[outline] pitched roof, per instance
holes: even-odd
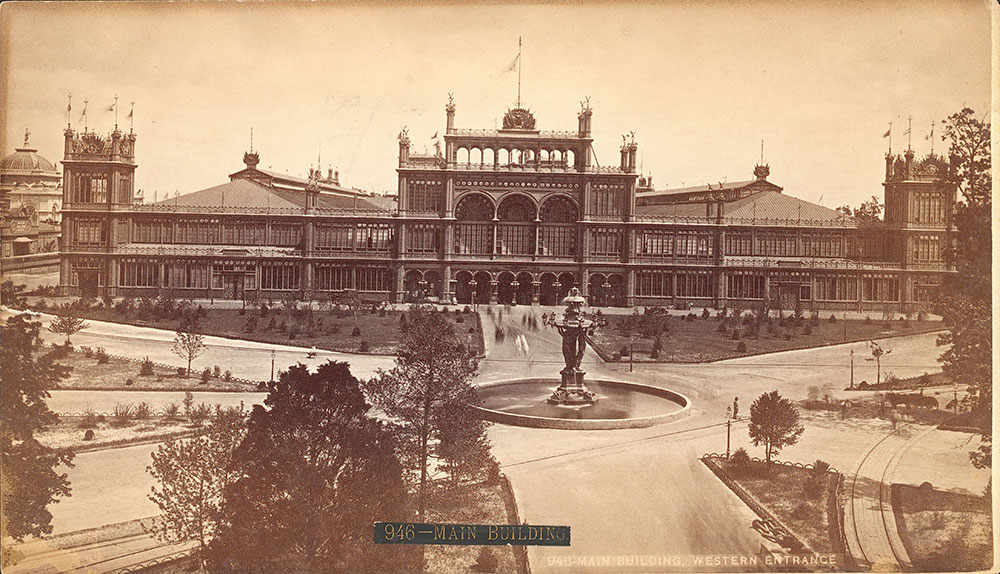
[[[719,191],[743,187],[753,183],[758,180],[751,179],[751,180],[732,182],[723,182],[720,187],[720,183],[678,188],[672,188],[639,192],[642,196],[663,195],[670,195],[710,191]]]
[[[769,226],[780,225],[833,225],[849,227],[855,226],[853,218],[847,217],[835,210],[802,200],[776,191],[762,191],[734,201],[722,203],[723,215],[723,222],[728,224]],[[636,205],[637,216],[670,218],[674,217],[686,219],[704,219],[708,222],[715,222],[716,202],[687,202],[670,204]],[[706,215],[706,205],[710,206],[711,216]]]
[[[255,209],[300,209],[306,206],[305,192],[267,186],[254,180],[237,178],[229,182],[194,192],[158,201],[155,205],[168,205],[204,207],[237,207]],[[370,210],[389,209],[370,201],[370,196],[348,196],[320,193],[317,204],[320,209]]]

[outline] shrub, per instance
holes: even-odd
[[[126,378],[125,385],[128,386],[132,386],[134,383],[133,379],[129,378],[127,380]]]
[[[916,316],[916,320],[919,322],[924,322],[926,319],[926,314],[923,310],[919,310]]]
[[[267,329],[271,330],[275,329],[276,323],[275,317],[273,316],[272,316],[269,321],[267,325]]]
[[[361,335],[361,329],[357,326],[353,328],[351,335],[356,337]]]
[[[135,408],[133,417],[137,420],[145,420],[149,419],[152,414],[152,410],[149,404],[145,402],[140,402]]]
[[[112,425],[117,427],[126,426],[133,418],[135,410],[134,406],[130,403],[116,403],[113,410],[112,415],[113,418]]]
[[[90,429],[88,429],[87,431],[86,429],[83,439],[85,441],[90,441],[94,439],[95,435],[94,430]]]
[[[696,318],[696,316],[693,312],[689,312],[686,316],[685,319],[686,321],[691,322]]]
[[[257,327],[257,315],[251,315],[247,317],[247,319],[244,328],[244,332],[251,333],[255,331]]]
[[[741,332],[739,328],[737,327],[738,328],[734,328],[734,330],[732,333],[732,339],[735,340],[739,340],[741,336]]]
[[[777,330],[775,325],[773,323],[769,322],[768,321],[767,327],[767,331],[769,335],[775,335]]]
[[[726,334],[728,333],[728,329],[725,322],[720,322],[716,330],[716,331],[720,333]]]
[[[744,341],[740,341],[737,346],[736,348],[737,352],[742,353],[748,352],[747,351],[747,346],[745,342]]]
[[[221,376],[221,368],[217,365],[215,365],[212,370],[212,376],[216,378],[222,377]]]
[[[179,406],[175,403],[170,403],[165,407],[164,412],[164,419],[167,421],[173,421],[179,419]]]
[[[201,375],[200,380],[201,378],[201,384],[207,384],[211,376],[211,372],[209,368],[206,367],[202,372]]]
[[[818,458],[814,463],[813,474],[821,478],[830,470],[830,464]]]
[[[473,572],[482,573],[493,573],[497,572],[499,564],[494,550],[488,546],[482,546],[478,552],[476,562],[469,567]]]
[[[281,332],[285,332],[287,328],[287,325],[285,321],[282,321],[278,327],[278,331]]]
[[[457,324],[458,323],[464,323],[464,318],[460,315],[458,315],[455,320]]]
[[[98,361],[98,364],[106,364],[109,362],[110,358],[106,352],[103,347],[98,347],[95,353],[95,355]]]
[[[793,336],[793,333],[790,331],[785,331],[784,335],[784,339],[787,341],[787,340],[791,340]]]
[[[340,330],[340,326],[338,325],[332,325],[329,329],[329,333],[332,334],[339,334]]]
[[[463,310],[462,309],[463,314],[469,314],[472,312],[470,306],[466,305]]]
[[[811,335],[813,332],[813,328],[811,324],[807,324],[804,328],[803,330],[803,334],[806,335]]]
[[[153,364],[151,360],[146,356],[142,363],[141,362],[140,371],[139,375],[146,376],[150,376],[154,374]]]
[[[380,317],[385,317],[386,315],[386,311],[383,307],[382,309],[380,309],[378,313]]]
[[[79,425],[80,428],[88,429],[89,428],[96,428],[97,424],[97,417],[96,413],[92,409],[88,407],[84,412]]]
[[[658,359],[660,356],[660,349],[659,349],[655,347],[653,348],[652,348],[649,355],[651,359]]]
[[[232,374],[230,370],[226,370],[223,375],[223,380],[229,383],[232,379]]]
[[[475,327],[469,327],[468,332],[468,333],[473,334],[475,334],[476,330]]]
[[[861,381],[857,388],[860,390],[866,390],[870,388],[869,382],[865,381]]]
[[[93,358],[94,356],[94,352],[92,348],[88,346],[81,346],[80,349],[84,356],[88,358]]]
[[[745,448],[741,447],[734,452],[732,454],[729,460],[734,466],[739,467],[745,467],[750,465],[751,463],[750,457]]]
[[[615,351],[612,356],[612,360],[615,361],[620,361],[622,357],[622,356],[619,351]]]
[[[369,345],[367,340],[362,340],[359,347],[359,352],[360,352],[364,353],[369,351]]]
[[[242,308],[238,310],[238,314],[241,316],[245,315],[246,313],[246,309],[244,308]]]
[[[708,308],[704,308],[702,313],[701,315],[703,319],[709,319],[711,315],[710,316],[710,312]]]
[[[200,403],[198,406],[192,409],[188,416],[190,422],[196,426],[199,426],[207,420],[212,415],[212,410],[210,406],[204,403]]]
[[[872,321],[871,317],[866,315],[864,321],[866,325],[870,325],[872,322]]]
[[[836,318],[834,314],[831,314],[828,320],[830,323],[834,323],[836,322]]]
[[[177,367],[176,372],[177,376],[182,377],[186,375],[186,369],[183,367]]]
[[[629,346],[625,345],[623,345],[618,353],[623,357],[629,356],[630,352],[629,350]]]

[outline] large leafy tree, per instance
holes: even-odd
[[[418,518],[422,521],[426,507],[426,490],[431,455],[446,425],[451,433],[468,436],[472,427],[485,428],[471,410],[462,407],[476,402],[476,393],[470,382],[478,368],[478,359],[474,351],[465,346],[444,314],[436,312],[432,306],[413,305],[408,312],[408,328],[398,351],[394,368],[388,371],[379,370],[367,384],[366,389],[374,404],[399,423],[400,455],[405,465],[419,475]],[[452,413],[462,413],[461,419],[448,418]]]
[[[873,196],[870,200],[861,203],[857,208],[853,209],[848,205],[841,206],[836,210],[847,216],[853,217],[857,223],[863,226],[868,226],[880,223],[884,205],[882,204],[877,196]]]
[[[764,445],[767,467],[770,468],[772,455],[777,455],[783,447],[796,444],[799,438],[804,431],[804,427],[800,424],[798,411],[789,399],[781,397],[777,390],[773,390],[758,397],[751,406],[750,412],[749,433],[754,446]]]
[[[149,497],[160,509],[163,516],[148,527],[150,533],[165,542],[195,540],[199,541],[199,557],[204,557],[207,544],[213,536],[220,517],[224,490],[236,480],[231,459],[245,432],[245,412],[240,408],[218,409],[207,432],[192,439],[170,441],[162,445],[152,455],[152,463],[146,469],[159,485],[152,487]]]
[[[372,524],[376,521],[411,520],[401,466],[396,458],[392,427],[371,417],[357,379],[351,375],[348,364],[328,361],[311,374],[303,364],[292,367],[269,385],[269,394],[263,406],[255,406],[250,416],[245,437],[234,455],[232,471],[236,479],[225,491],[221,523],[210,548],[210,571],[251,573],[290,572],[310,573],[358,571],[403,572],[413,569],[412,550],[393,546],[375,548],[372,542]]]
[[[27,321],[22,315],[9,318],[0,328],[0,442],[0,536],[20,541],[26,537],[52,533],[51,515],[46,506],[71,493],[66,474],[57,472],[56,468],[61,464],[71,465],[72,452],[44,447],[35,438],[35,434],[58,421],[57,416],[49,410],[45,401],[58,381],[68,375],[69,368],[56,364],[53,352],[41,354],[40,323]],[[3,559],[5,564],[13,558],[5,548]]]
[[[954,177],[963,198],[956,206],[951,247],[945,250],[946,260],[957,272],[946,279],[939,293],[938,308],[950,325],[950,330],[938,338],[938,344],[950,346],[940,357],[945,372],[956,382],[969,385],[971,407],[987,421],[983,428],[981,447],[971,455],[974,464],[981,467],[989,466],[991,435],[989,424],[992,400],[992,348],[991,203],[990,124],[978,118],[973,110],[966,108],[944,120],[945,132],[942,139],[950,143],[949,151]]]

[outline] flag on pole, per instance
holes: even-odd
[[[134,106],[132,109],[131,107],[129,114],[128,113],[128,118],[132,119],[134,111]]]
[[[507,73],[516,72],[518,63],[519,62],[520,54],[518,54],[513,60],[508,67],[505,68],[504,72]]]
[[[87,112],[88,100],[85,100],[85,105],[82,112],[81,117],[81,119],[85,117],[86,117]]]
[[[891,133],[891,127],[890,129],[886,131],[883,135],[883,138],[887,138],[890,137]]]
[[[438,139],[438,132],[436,131],[434,135],[433,134],[432,139]]]
[[[71,105],[71,99],[68,103],[67,108],[67,112],[71,112],[72,108]]]
[[[108,107],[107,106],[106,111],[109,112],[114,111],[115,109],[115,104],[113,103]]]
[[[904,135],[910,135],[911,133],[911,127],[908,127],[906,131],[905,130]]]

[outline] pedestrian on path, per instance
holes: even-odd
[[[738,419],[739,409],[738,401],[738,397],[734,397],[733,408],[733,419]]]

